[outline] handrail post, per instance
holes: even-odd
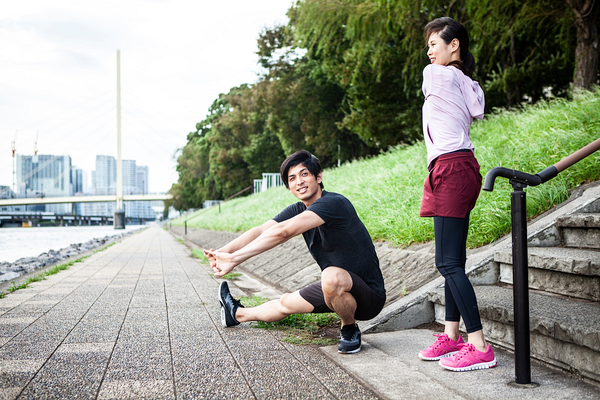
[[[524,184],[510,180],[513,187],[511,195],[512,239],[513,274],[513,296],[514,318],[515,364],[515,384],[531,384],[530,346],[529,312],[528,271],[527,228],[526,195],[524,188]]]
[[[528,186],[536,186],[546,182],[555,177],[560,172],[600,149],[600,137],[598,139],[555,164],[533,175],[516,170],[512,170],[504,167],[494,167],[487,172],[482,189],[486,191],[493,191],[496,177],[508,178],[513,188],[511,195],[512,243],[513,274],[514,339],[515,343],[515,383],[534,387],[539,385],[531,382],[529,309],[527,229],[526,196],[524,189]]]

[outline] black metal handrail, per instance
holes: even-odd
[[[495,179],[499,177],[507,178],[513,189],[511,196],[512,240],[513,272],[514,335],[515,339],[515,383],[524,385],[531,384],[529,309],[527,235],[526,195],[523,189],[529,186],[535,186],[544,183],[553,178],[567,168],[600,149],[600,138],[591,143],[555,164],[534,175],[523,172],[502,167],[495,167],[487,172],[482,190],[493,191]]]

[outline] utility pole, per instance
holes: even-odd
[[[125,213],[123,209],[123,198],[122,175],[121,144],[121,104],[120,89],[121,91],[120,82],[120,50],[117,50],[117,152],[116,173],[117,177],[116,200],[116,209],[114,215],[114,229],[125,229]]]

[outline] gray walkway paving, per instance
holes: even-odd
[[[0,399],[91,398],[105,399],[142,398],[171,399],[197,398],[232,399],[321,398],[368,399],[377,397],[316,348],[288,345],[277,340],[277,333],[251,328],[245,324],[234,328],[223,328],[220,323],[220,311],[216,295],[219,281],[211,276],[211,271],[191,258],[189,250],[161,228],[153,227],[74,265],[70,269],[0,299]]]

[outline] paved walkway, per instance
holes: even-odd
[[[226,329],[220,325],[220,310],[216,295],[219,281],[211,276],[211,271],[190,257],[190,251],[162,229],[153,227],[90,257],[67,270],[0,299],[0,399],[90,398],[109,399],[138,398],[181,399],[188,398],[241,399],[312,398],[369,399],[377,397],[314,347],[288,345],[277,340],[277,333],[243,326]]]

